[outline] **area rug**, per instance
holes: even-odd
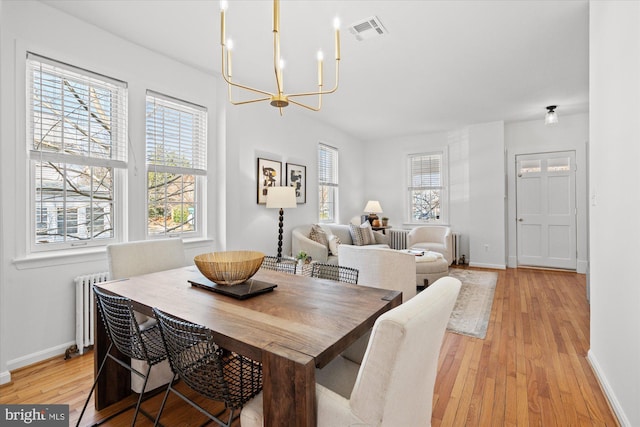
[[[484,339],[486,335],[498,275],[494,272],[478,271],[451,268],[448,275],[458,279],[463,283],[446,330],[456,333]]]

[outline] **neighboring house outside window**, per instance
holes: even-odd
[[[207,110],[203,107],[153,92],[147,91],[146,110],[147,205],[147,231],[149,236],[201,236],[204,227],[202,200],[206,178],[206,140]]]
[[[410,154],[408,158],[408,222],[413,223],[438,222],[444,222],[446,212],[445,211],[447,196],[444,183],[445,177],[444,168],[443,153],[432,153]]]
[[[127,159],[127,84],[120,81],[29,53],[27,57],[27,148],[30,167],[31,208],[30,245],[32,251],[63,249],[79,246],[106,245],[120,236],[119,211],[123,210],[115,182],[124,179]]]
[[[319,197],[319,221],[327,223],[336,222],[337,218],[338,184],[338,150],[325,144],[319,144],[318,149],[318,175]]]

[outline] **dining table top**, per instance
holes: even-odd
[[[187,321],[201,325],[211,329],[218,344],[223,347],[260,361],[266,349],[274,346],[313,358],[316,367],[320,369],[372,327],[378,316],[401,303],[401,292],[356,285],[262,269],[252,277],[257,280],[278,285],[272,291],[241,300],[190,285],[189,280],[200,281],[204,278],[195,265],[97,284],[96,286],[108,292],[131,299],[136,310],[151,315],[154,307]]]

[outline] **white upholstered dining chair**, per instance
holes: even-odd
[[[449,277],[440,279],[409,301],[380,316],[375,323],[365,355],[361,366],[341,356],[335,359],[324,368],[316,371],[317,426],[322,427],[374,426],[431,426],[432,404],[439,355],[446,327],[461,286],[460,280]],[[263,425],[262,393],[243,407],[240,424],[244,427],[257,427]]]
[[[189,265],[185,255],[184,245],[181,239],[173,238],[141,241],[113,244],[107,246],[107,251],[110,277],[112,280],[124,278],[182,267]],[[146,390],[152,390],[165,384],[172,380],[173,376],[168,362],[165,361],[153,366],[150,372]],[[137,312],[134,313],[137,321],[143,329],[147,326],[156,323],[154,319]],[[141,392],[143,385],[143,380],[136,375],[131,375],[131,389],[137,393]],[[131,366],[141,372],[146,372],[147,364],[141,360],[131,360]]]

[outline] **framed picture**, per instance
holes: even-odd
[[[278,161],[268,160],[269,159],[258,158],[257,167],[257,204],[266,204],[267,188],[272,187],[280,186],[282,182],[282,163]]]
[[[286,163],[286,185],[295,188],[296,198],[296,203],[301,204],[306,203],[306,166],[299,165],[290,163]]]

